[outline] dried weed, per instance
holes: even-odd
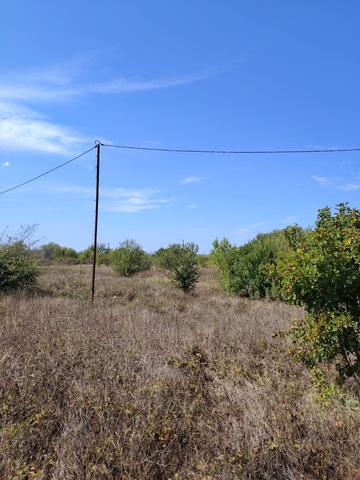
[[[212,270],[205,268],[195,296],[186,295],[172,287],[159,271],[154,270],[129,279],[117,278],[108,267],[98,268],[96,303],[90,305],[91,267],[45,267],[39,295],[34,297],[10,296],[0,297],[0,374],[0,479],[207,479],[231,480],[240,479],[360,479],[359,449],[360,429],[358,404],[349,390],[347,403],[333,400],[326,406],[315,401],[308,373],[288,355],[288,341],[272,333],[287,329],[290,317],[303,312],[276,302],[255,302],[225,296],[218,291]]]

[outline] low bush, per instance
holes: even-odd
[[[156,252],[155,256],[157,264],[166,270],[167,274],[174,285],[186,293],[194,292],[199,278],[199,266],[197,258],[198,246],[193,243],[183,243],[179,244],[172,244],[166,249],[161,249]]]
[[[132,239],[128,239],[123,241],[118,248],[112,251],[111,256],[111,265],[115,272],[121,276],[130,277],[133,275],[142,271],[149,270],[152,264],[150,255],[146,253],[136,241]]]

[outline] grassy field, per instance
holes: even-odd
[[[63,267],[44,267],[41,277],[39,293],[29,298],[19,295],[0,297],[0,479],[50,479],[54,480],[83,479],[205,480],[262,479],[288,480],[315,479],[360,479],[360,410],[355,386],[349,383],[339,398],[319,401],[307,371],[288,354],[289,341],[275,334],[288,328],[291,317],[303,315],[302,311],[277,302],[252,301],[226,296],[218,291],[214,270],[204,268],[195,295],[186,295],[172,287],[160,272],[153,270],[129,279],[116,277],[110,268],[99,267],[94,306],[90,303],[91,267],[83,266]]]

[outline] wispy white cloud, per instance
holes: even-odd
[[[143,80],[120,78],[115,79],[90,85],[87,87],[87,91],[95,93],[105,94],[120,93],[124,93],[144,91],[163,89],[172,88],[192,83],[209,78],[214,74],[206,73],[199,74],[187,75],[177,77],[163,78],[148,80]]]
[[[329,177],[325,177],[317,176],[313,175],[315,176],[312,176],[312,179],[316,181],[319,185],[324,186],[329,186],[333,184],[336,179],[336,178]]]
[[[104,188],[100,190],[101,207],[104,211],[123,213],[137,213],[145,210],[156,209],[170,205],[173,200],[172,198],[164,198],[159,195],[161,192],[159,190],[146,188],[138,190],[123,188]],[[51,193],[67,193],[82,194],[88,196],[94,196],[94,189],[80,186],[60,186],[51,188]]]
[[[156,209],[160,208],[170,202],[166,199],[141,199],[134,197],[118,201],[110,205],[106,205],[104,209],[109,212],[126,213],[137,213],[145,210],[149,210]]]
[[[312,176],[312,179],[316,181],[319,185],[324,187],[333,185],[341,180],[341,178],[337,177],[331,177],[315,176],[316,175]]]
[[[72,81],[73,77],[68,70],[64,71],[59,67],[52,67],[41,71],[39,70],[36,74],[25,72],[19,73],[14,77],[10,76],[0,79],[0,99],[7,101],[21,101],[30,104],[34,102],[49,102],[53,103],[71,99],[75,97],[82,97],[87,94],[119,94],[173,88],[197,82],[214,76],[215,72],[210,72],[186,75],[175,77],[151,79],[129,79],[122,77],[95,83],[79,82]]]
[[[22,80],[19,84],[15,79],[8,83],[0,82],[0,99],[9,102],[17,102],[19,101],[28,104],[43,102],[52,103],[52,104],[80,96],[81,91],[77,89],[63,87],[59,88],[59,86],[46,83],[41,83],[37,84],[30,81],[25,84]]]
[[[101,194],[106,198],[110,198],[111,200],[104,203],[104,210],[112,212],[125,213],[137,213],[144,210],[157,209],[170,204],[173,199],[159,197],[158,194],[161,193],[157,190],[151,189],[135,190],[120,188],[114,189],[106,189]]]
[[[74,152],[78,146],[88,144],[90,140],[70,126],[60,125],[51,119],[40,114],[39,109],[43,103],[52,104],[71,101],[92,94],[113,95],[177,87],[209,78],[222,72],[216,70],[174,77],[151,79],[129,79],[120,77],[95,83],[90,83],[84,79],[88,66],[88,60],[80,57],[73,60],[56,65],[51,65],[47,68],[4,74],[0,78],[0,143],[3,148],[15,150],[29,150],[67,155]]]
[[[57,103],[72,100],[90,94],[120,94],[165,89],[177,87],[205,79],[207,77],[200,75],[192,75],[175,78],[168,78],[148,80],[141,80],[121,78],[92,84],[65,85],[61,83],[57,84],[46,80],[46,76],[44,73],[44,79],[38,82],[37,79],[27,78],[27,82],[22,81],[18,82],[14,79],[8,82],[0,81],[0,99],[8,101],[20,101],[29,104],[36,102],[46,102]]]
[[[200,183],[202,180],[202,178],[194,176],[192,177],[187,177],[183,179],[179,182],[182,185],[187,184]]]
[[[53,123],[43,118],[36,112],[24,107],[13,104],[0,101],[0,143],[2,147],[11,150],[23,150],[36,151],[66,155],[71,155],[76,149],[84,147],[85,139],[71,128]]]
[[[360,189],[360,183],[348,183],[340,185],[339,184],[342,179],[338,177],[320,177],[314,176],[312,177],[320,186],[324,187],[329,186],[333,186],[338,189],[344,191],[351,191]],[[357,180],[356,176],[353,176],[353,180],[357,181]]]
[[[7,161],[3,163],[2,162],[2,167],[6,168],[9,167],[10,167],[10,163],[11,162]]]
[[[346,184],[338,187],[338,189],[342,190],[343,191],[349,191],[356,190],[360,189],[360,184]]]
[[[82,93],[81,85],[75,83],[75,79],[88,67],[89,61],[87,57],[77,55],[74,59],[40,68],[34,68],[24,71],[14,71],[3,74],[0,78],[0,100],[8,102],[22,102],[26,104],[30,104],[42,102],[47,102],[54,103],[79,97]]]

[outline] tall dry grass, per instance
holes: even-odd
[[[221,480],[244,479],[339,479],[343,480],[360,478],[360,435],[359,410],[355,393],[349,390],[343,403],[334,399],[326,404],[316,401],[308,373],[288,355],[288,341],[272,333],[287,329],[290,316],[303,312],[275,302],[252,302],[225,296],[217,290],[213,270],[204,269],[195,296],[185,295],[171,286],[162,274],[154,270],[129,279],[118,278],[106,267],[99,268],[95,304],[90,303],[91,268],[80,266],[44,268],[39,294],[30,298],[19,296],[0,296],[0,479],[17,479],[185,479]]]

